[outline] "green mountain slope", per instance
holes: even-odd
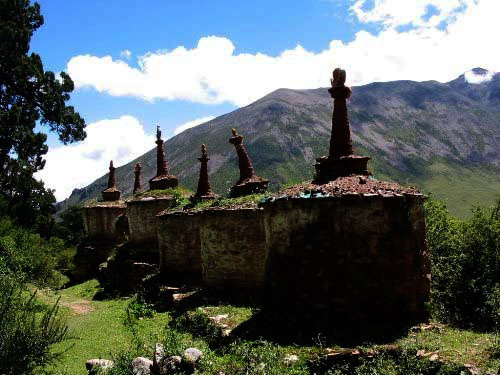
[[[372,156],[370,166],[376,178],[394,180],[404,184],[413,184],[441,199],[447,199],[451,212],[464,216],[473,204],[490,205],[500,190],[500,73],[489,81],[478,84],[468,84],[462,75],[449,83],[401,81],[371,84],[353,88],[353,95],[348,104],[354,143],[357,153]],[[242,134],[258,175],[269,178],[273,190],[284,184],[313,178],[315,158],[327,153],[331,124],[332,100],[325,88],[311,90],[279,89],[251,104],[196,127],[189,129],[165,142],[165,149],[171,170],[179,179],[181,185],[195,190],[199,168],[198,158],[201,143],[207,144],[210,158],[209,166],[213,187],[218,193],[225,194],[238,177],[237,159],[233,146],[227,143],[233,126]],[[116,170],[117,183],[125,197],[132,192],[134,178],[133,167],[136,162],[141,162],[143,167],[143,186],[155,173],[155,153],[154,149]],[[69,205],[78,204],[99,196],[107,181],[107,176],[103,176],[86,187],[74,190],[67,200],[59,203],[59,208]]]

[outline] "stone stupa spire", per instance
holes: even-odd
[[[216,198],[216,195],[212,192],[211,185],[208,173],[208,163],[209,159],[207,153],[207,149],[205,143],[201,147],[201,155],[198,159],[201,163],[200,167],[200,171],[198,183],[197,190],[194,196],[194,199],[211,199]]]
[[[339,177],[354,175],[369,175],[370,173],[367,169],[367,163],[370,157],[355,155],[353,152],[347,106],[347,99],[351,97],[352,91],[349,87],[345,86],[346,72],[340,68],[336,68],[333,72],[333,76],[331,82],[332,87],[328,90],[333,100],[332,129],[331,133],[329,155],[316,159],[315,170],[316,168],[316,175],[313,182],[317,184],[323,184],[334,180]]]
[[[255,173],[251,160],[247,151],[243,144],[243,137],[237,133],[236,129],[232,128],[232,136],[229,140],[229,143],[234,144],[238,157],[240,177],[236,184],[231,189],[230,196],[235,197],[254,193],[263,192],[267,190],[269,180],[258,177]]]
[[[117,189],[116,185],[115,174],[115,169],[116,169],[113,164],[113,161],[111,159],[109,167],[109,172],[107,189],[103,190],[102,193],[103,201],[116,201],[120,199],[120,196],[121,192]]]
[[[135,178],[133,192],[134,194],[140,192],[141,190],[141,170],[142,168],[140,163],[136,163],[134,171],[135,175]]]
[[[149,182],[150,186],[150,190],[162,190],[172,188],[176,188],[178,185],[178,180],[175,176],[171,175],[168,170],[168,166],[163,146],[164,141],[162,140],[160,126],[157,126],[157,139],[155,143],[157,144],[157,171],[156,176],[152,178]]]

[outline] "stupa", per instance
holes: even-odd
[[[243,137],[237,133],[236,129],[232,128],[232,136],[228,142],[234,145],[238,156],[239,164],[240,177],[236,184],[231,188],[230,195],[231,197],[235,197],[257,193],[265,192],[268,186],[269,180],[260,177],[256,175],[248,153],[243,144]]]
[[[196,201],[197,200],[202,200],[213,199],[218,196],[212,192],[211,185],[208,173],[208,162],[210,159],[208,158],[206,145],[204,143],[201,147],[201,157],[197,159],[201,162],[200,169],[200,173],[198,183],[197,190],[195,194],[192,199]]]
[[[156,176],[152,178],[149,182],[150,190],[163,190],[171,188],[176,188],[178,185],[178,179],[174,176],[169,173],[168,167],[163,146],[164,141],[161,138],[161,131],[159,126],[157,126],[157,139],[155,143],[157,144],[157,171]]]
[[[353,151],[348,117],[347,102],[353,92],[350,87],[345,86],[346,72],[340,68],[336,68],[333,72],[333,77],[331,80],[332,87],[328,90],[334,101],[334,107],[332,117],[332,129],[330,142],[329,155],[318,158],[315,165],[316,173],[314,183],[319,184],[323,184],[334,180],[339,177],[344,177],[352,175],[371,175],[367,168],[367,162],[372,158],[365,156],[355,155]]]
[[[102,193],[103,201],[117,201],[121,198],[120,197],[121,192],[117,189],[116,185],[115,176],[115,169],[117,169],[113,166],[113,162],[111,159],[109,169],[108,184],[107,189],[103,190]]]
[[[141,186],[141,170],[142,168],[140,163],[136,163],[134,171],[135,176],[133,192],[135,194],[141,191],[142,187]]]

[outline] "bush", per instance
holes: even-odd
[[[35,300],[35,293],[27,298],[15,280],[5,277],[0,277],[0,374],[12,375],[31,374],[36,370],[48,365],[58,358],[61,353],[57,353],[50,350],[51,345],[63,341],[67,335],[67,327],[58,316],[58,302],[51,308],[44,307]]]
[[[60,273],[69,273],[73,268],[72,260],[75,253],[75,249],[66,247],[64,241],[54,237],[47,240],[27,230],[17,227],[8,219],[0,219],[0,274],[5,275],[10,274],[24,282],[32,282],[41,286],[47,286],[60,287],[62,282],[67,279],[62,278]]]
[[[430,200],[426,204],[427,237],[431,253],[432,271],[432,287],[433,311],[437,318],[462,328],[470,328],[480,330],[490,330],[500,328],[500,198],[490,211],[479,208],[474,209],[472,217],[467,220],[461,221],[450,216],[442,203]]]
[[[172,327],[178,330],[190,333],[194,337],[202,339],[207,342],[211,346],[217,346],[222,341],[222,330],[203,310],[199,309],[195,311],[189,311],[175,319],[172,323]]]

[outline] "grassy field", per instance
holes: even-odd
[[[62,290],[56,293],[45,290],[38,293],[39,298],[48,303],[53,303],[59,296],[62,310],[70,330],[70,339],[54,347],[54,351],[63,352],[60,362],[55,366],[56,373],[72,375],[86,375],[85,361],[92,358],[110,358],[117,355],[123,351],[130,351],[143,350],[148,353],[152,353],[155,343],[161,340],[164,334],[164,329],[169,319],[168,313],[156,313],[152,318],[139,320],[133,328],[125,322],[127,318],[126,309],[131,299],[118,299],[102,301],[96,301],[92,300],[98,285],[97,281],[94,280]]]
[[[431,192],[434,198],[440,199],[446,203],[450,213],[460,218],[464,218],[469,217],[473,207],[490,207],[500,195],[500,172],[484,168],[466,168],[462,166],[455,166],[437,161],[428,166],[429,177],[425,178],[420,184],[421,189],[427,193]]]
[[[173,310],[169,313],[151,313],[150,317],[130,319],[125,311],[133,299],[116,299],[101,301],[92,300],[99,285],[94,280],[57,292],[46,290],[38,292],[38,299],[50,304],[60,297],[61,309],[69,326],[71,338],[52,349],[56,351],[63,351],[60,361],[53,368],[56,374],[86,375],[85,360],[93,358],[112,358],[128,362],[131,355],[141,355],[151,358],[155,343],[164,342],[167,352],[180,355],[185,348],[192,346],[200,348],[205,354],[200,370],[200,374],[215,374],[223,370],[226,375],[243,373],[254,374],[308,374],[313,367],[322,369],[319,373],[327,373],[325,368],[330,366],[329,374],[346,374],[353,370],[351,356],[357,352],[370,354],[356,366],[356,374],[411,374],[413,370],[404,370],[413,363],[425,363],[430,364],[444,362],[450,366],[466,366],[472,369],[479,368],[485,373],[500,370],[500,338],[496,335],[459,330],[437,324],[423,325],[398,340],[381,345],[364,344],[355,348],[343,348],[333,345],[326,347],[319,341],[308,346],[282,346],[268,342],[237,340],[214,348],[213,331],[209,329],[214,323],[207,317],[217,317],[215,326],[221,326],[223,331],[229,332],[250,318],[255,310],[253,306],[201,303],[179,311]],[[396,348],[399,358],[387,353]],[[339,361],[330,363],[332,358],[339,358]],[[460,374],[460,372],[442,372],[448,374]],[[363,372],[364,365],[370,372]],[[199,316],[208,318],[200,321]],[[120,356],[128,351],[128,355]]]

